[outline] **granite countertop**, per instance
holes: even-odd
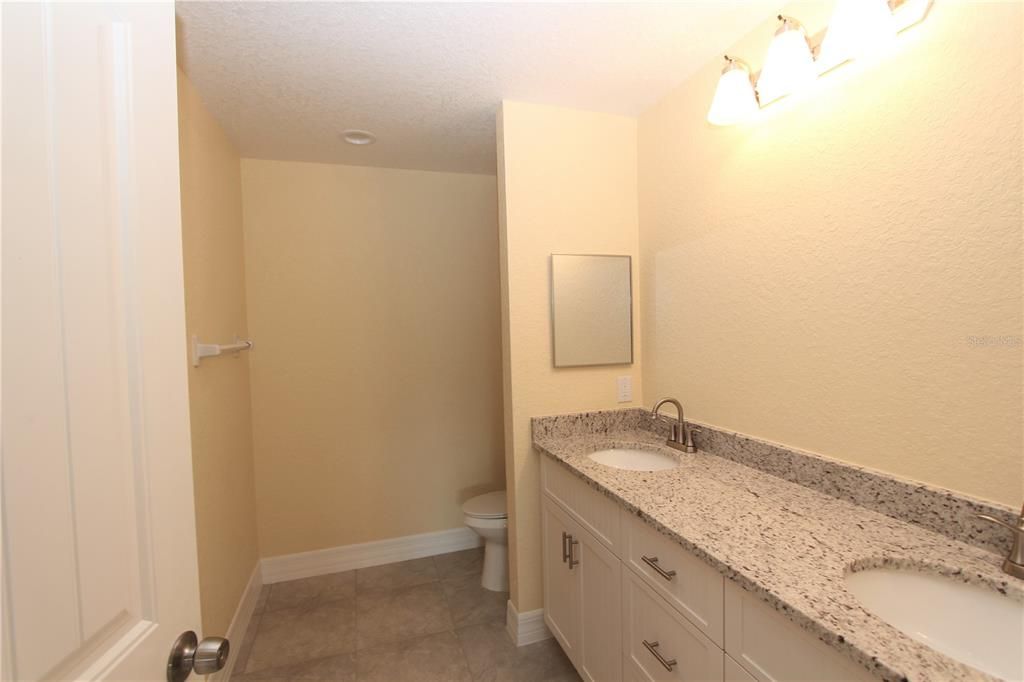
[[[993,589],[1024,602],[1024,582],[1010,578],[1000,570],[1001,556],[712,454],[679,452],[664,445],[664,439],[649,431],[627,429],[596,434],[551,435],[534,433],[534,445],[596,489],[608,495],[751,592],[757,593],[778,611],[885,680],[923,682],[995,679],[918,643],[862,608],[845,586],[844,575],[847,571],[872,567],[907,567],[933,572]],[[610,447],[646,449],[664,453],[679,459],[679,468],[655,472],[624,471],[592,462],[586,454]]]

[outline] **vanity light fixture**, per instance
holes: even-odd
[[[376,135],[369,131],[357,129],[346,129],[341,134],[342,139],[347,143],[358,146],[363,146],[373,144],[377,139]]]
[[[733,125],[748,120],[757,113],[759,106],[749,67],[744,61],[725,55],[726,65],[722,71],[707,118],[710,123],[721,126]]]
[[[806,32],[802,25],[792,18],[782,15],[778,15],[781,24],[777,30],[768,50],[760,76],[757,82],[757,88],[761,104],[766,105],[784,96],[798,92],[810,86],[817,77],[817,70]],[[860,3],[865,0],[853,0]]]
[[[798,92],[813,83],[816,78],[845,62],[884,48],[899,33],[924,19],[935,0],[836,0],[832,21],[820,43],[813,42],[802,25],[790,16],[778,15],[781,22],[770,45],[761,72],[755,75],[744,61],[727,56],[727,64],[720,77],[707,118],[710,123],[721,126],[737,124],[748,120],[761,108],[784,96]]]
[[[822,73],[851,59],[859,58],[883,49],[894,41],[897,32],[894,16],[887,0],[837,0],[832,17],[822,43],[818,61]]]

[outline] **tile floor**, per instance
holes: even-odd
[[[513,645],[505,629],[506,593],[489,592],[480,586],[482,548],[265,586],[249,629],[239,647],[232,682],[302,681],[389,682],[577,682],[580,678],[554,639],[519,648]]]

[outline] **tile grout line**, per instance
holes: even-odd
[[[456,639],[456,643],[462,655],[464,664],[469,675],[470,680],[474,682],[478,679],[474,673],[470,664],[462,638],[458,636],[457,631],[453,631],[453,635]],[[465,627],[471,627],[470,625]]]
[[[446,607],[451,625],[450,632],[456,643],[462,656],[462,661],[471,681],[475,680],[469,661],[461,640],[456,631],[454,614],[452,610],[451,603],[442,585],[441,571],[437,564],[436,555],[432,560],[438,580],[438,587],[445,602]]]
[[[358,675],[358,664],[356,658],[358,651],[358,641],[356,641],[353,651],[349,653],[341,653],[322,656],[309,657],[302,661],[304,665],[320,661],[349,655],[353,657],[353,663],[356,664],[356,672]],[[327,604],[342,600],[338,599],[327,601],[321,601],[323,597],[324,591],[323,590],[306,602],[311,605],[308,610],[313,611]],[[271,666],[252,672],[257,673],[265,673],[272,672],[279,669],[283,671],[291,666]],[[268,597],[263,610],[259,615],[260,617],[258,623],[262,623],[262,617],[267,611],[270,601],[271,594],[268,591]],[[355,603],[355,586],[354,584],[353,598],[353,614],[354,624],[358,614],[358,610]],[[278,609],[278,611],[305,607],[301,606],[290,606],[283,609]],[[253,642],[255,644],[255,638],[258,633],[259,627],[254,635]],[[250,646],[249,655],[254,647]],[[272,591],[275,585],[269,585]],[[247,655],[246,664],[250,656]],[[354,639],[356,639],[356,633],[354,632]]]
[[[357,680],[359,676],[359,663],[362,653],[373,648],[390,644],[399,645],[444,633],[450,633],[455,639],[460,652],[465,669],[471,679],[475,679],[465,648],[457,633],[458,629],[455,624],[455,616],[451,602],[443,587],[442,571],[435,556],[430,556],[434,576],[431,580],[420,585],[434,584],[440,592],[449,620],[449,627],[437,633],[430,633],[397,639],[390,642],[380,642],[360,649],[358,622],[358,602],[362,591],[359,586],[359,569],[353,569],[353,595],[352,599],[353,611],[354,644],[351,653],[338,653],[304,659],[300,664],[304,665],[351,654]],[[263,618],[268,613],[273,613],[270,604],[276,585],[268,585],[267,597],[260,612],[256,614],[245,635],[252,633],[251,643],[245,652],[245,660],[240,660],[241,668],[238,672],[243,681],[250,672],[247,669],[253,653],[257,650],[257,639],[264,627]],[[324,601],[325,587],[305,602],[306,606],[304,610],[311,611],[321,608],[330,603]],[[283,674],[290,666],[271,666],[252,671],[253,674],[267,674],[279,669]],[[416,588],[419,584],[380,591],[384,592],[394,592]],[[301,604],[297,606],[286,606],[283,610],[294,608],[304,608]],[[472,627],[470,623],[463,627]]]
[[[455,618],[451,608],[451,604],[443,588],[441,588],[441,592],[449,611],[449,616],[452,623],[452,634],[456,641],[456,643],[462,656],[465,667],[471,681],[474,682],[478,679],[474,673],[470,664],[468,655],[462,640],[458,634],[459,628],[455,628]],[[439,583],[444,581],[440,576],[440,570],[437,565],[436,556],[434,558],[435,571],[437,571]],[[464,624],[461,629],[473,627],[473,624]]]

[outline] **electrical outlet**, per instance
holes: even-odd
[[[617,378],[617,401],[621,403],[632,402],[632,380],[631,376],[622,376]]]

